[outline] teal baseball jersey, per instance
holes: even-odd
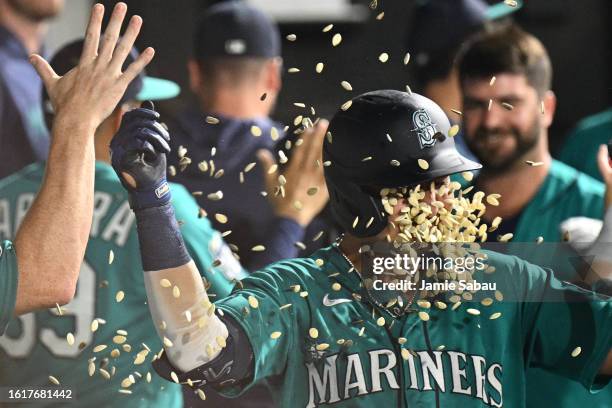
[[[606,145],[612,137],[612,108],[588,117],[580,121],[576,127],[566,139],[559,156],[559,160],[599,180],[603,180],[599,172],[596,159],[599,146],[603,144]]]
[[[18,277],[18,273],[16,257],[11,241],[4,241],[0,246],[0,336],[2,336],[9,321],[13,316],[16,300]]]
[[[596,389],[604,384],[597,374],[612,345],[612,301],[598,298],[592,293],[557,280],[550,271],[514,257],[489,252],[487,263],[496,268],[495,273],[473,275],[482,283],[495,284],[496,295],[481,291],[472,300],[452,308],[450,304],[412,305],[413,311],[398,318],[353,295],[363,293],[360,278],[333,245],[318,251],[308,258],[281,261],[253,274],[241,282],[243,288],[216,303],[218,309],[238,322],[247,336],[254,355],[254,374],[248,382],[222,389],[226,396],[236,396],[255,384],[266,380],[279,406],[283,408],[324,406],[351,407],[525,407],[526,369],[531,366],[544,367],[579,382],[586,388]],[[504,296],[511,300],[483,302],[482,295],[499,300]],[[568,297],[572,297],[576,302],[543,302]]]
[[[513,242],[534,242],[537,237],[542,236],[546,242],[556,242],[561,240],[559,225],[568,218],[576,216],[583,216],[600,219],[603,217],[603,207],[605,187],[602,183],[583,173],[559,161],[553,161],[549,174],[544,183],[534,198],[523,211],[514,232]],[[529,406],[538,407],[546,407],[573,408],[578,406],[599,407],[612,407],[612,384],[608,386],[596,395],[591,394],[579,384],[547,370],[533,368],[528,370],[527,394]],[[571,281],[576,279],[574,268],[551,253],[545,251],[553,246],[534,246],[531,251],[523,251],[522,256],[526,259],[539,265],[553,268],[557,278]],[[591,160],[583,154],[583,161],[595,162],[595,157]]]
[[[74,299],[59,311],[55,308],[22,316],[10,325],[0,342],[0,382],[2,386],[14,385],[49,386],[48,375],[56,377],[64,387],[74,388],[78,406],[91,407],[111,406],[134,407],[182,407],[182,396],[178,385],[167,383],[156,376],[151,367],[151,360],[162,348],[148,309],[134,215],[129,206],[127,195],[110,165],[98,162],[96,168],[93,222],[84,261],[81,268]],[[244,271],[206,218],[198,218],[199,208],[190,194],[180,185],[171,185],[172,201],[189,252],[215,295],[219,297],[227,295],[233,286],[230,280],[242,278]],[[41,184],[44,169],[42,164],[35,164],[0,182],[0,235],[5,238],[12,237]],[[223,261],[217,268],[212,266],[216,259]]]

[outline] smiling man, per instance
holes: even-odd
[[[476,188],[486,193],[500,193],[502,198],[499,205],[488,207],[484,217],[487,222],[499,216],[504,220],[498,229],[489,235],[490,240],[512,232],[514,242],[533,242],[540,237],[547,241],[560,241],[559,223],[570,217],[581,216],[599,218],[603,216],[604,186],[593,178],[551,158],[548,147],[548,129],[553,121],[556,99],[551,89],[552,69],[546,50],[539,40],[515,26],[510,26],[475,37],[464,48],[457,63],[464,100],[463,125],[467,144],[484,166],[475,182]],[[576,383],[549,372],[536,368],[528,371],[528,405],[565,407],[586,406],[608,406],[612,401],[612,387],[608,386],[597,395],[593,395]],[[554,266],[549,263],[557,261],[544,255],[543,249],[538,249],[529,259],[543,266]],[[573,281],[572,268],[559,268],[554,265],[557,278]],[[595,161],[595,157],[584,157],[584,161]]]

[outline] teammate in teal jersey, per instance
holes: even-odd
[[[501,193],[500,205],[488,209],[484,217],[488,223],[498,216],[503,220],[498,230],[488,236],[492,240],[509,233],[513,234],[512,245],[521,250],[521,257],[541,266],[554,268],[557,278],[576,283],[580,278],[564,257],[554,256],[558,246],[545,244],[540,246],[523,244],[541,239],[545,242],[559,242],[562,238],[560,227],[562,222],[570,217],[582,216],[602,219],[604,212],[604,187],[602,183],[564,163],[552,159],[548,147],[548,131],[554,117],[556,101],[552,89],[552,67],[546,50],[542,43],[530,34],[512,26],[508,28],[483,34],[465,44],[463,53],[458,60],[458,68],[464,101],[463,112],[463,131],[469,148],[483,164],[483,169],[474,181],[475,187],[487,193]],[[592,395],[579,384],[568,380],[550,370],[536,368],[528,370],[528,403],[534,406],[550,405],[561,407],[612,405],[612,384],[596,395]],[[595,154],[580,150],[582,161],[596,163]]]
[[[151,360],[162,347],[146,305],[146,292],[142,276],[134,217],[126,194],[109,163],[109,142],[118,129],[125,111],[137,105],[144,99],[162,99],[176,96],[179,87],[168,81],[142,75],[136,77],[128,87],[116,109],[99,127],[95,135],[96,158],[92,224],[90,237],[78,281],[76,295],[59,316],[56,309],[20,316],[20,324],[12,325],[0,342],[0,383],[4,386],[45,386],[49,384],[48,376],[53,375],[66,387],[74,389],[79,406],[180,407],[183,401],[179,385],[164,383],[151,369]],[[172,184],[173,206],[189,251],[213,292],[220,298],[229,294],[234,280],[242,278],[246,274],[223,241],[220,233],[213,230],[207,218],[198,218],[199,208],[191,195],[181,186]],[[44,164],[36,163],[0,182],[1,231],[13,230],[20,222],[42,182]],[[61,48],[50,63],[58,73],[63,74],[76,65],[84,42],[77,41]],[[141,115],[141,108],[125,113],[124,118],[137,118],[136,125],[142,129],[153,128],[160,132],[164,131],[160,125]],[[96,352],[95,346],[106,345],[104,350]],[[53,121],[52,112],[47,111],[47,120]],[[133,50],[127,64],[136,57]],[[120,390],[131,394],[122,395]],[[120,132],[127,130],[123,125]]]
[[[120,68],[126,56],[122,49],[131,46],[138,34],[142,21],[137,15],[133,17],[116,52],[111,56],[117,42],[117,33],[124,18],[126,7],[124,3],[118,3],[108,26],[99,56],[95,54],[99,41],[104,8],[99,3],[93,7],[87,31],[88,37],[86,49],[77,67],[70,73],[62,77],[57,76],[42,57],[32,54],[29,59],[39,74],[50,97],[50,104],[57,110],[57,119],[52,130],[52,141],[43,182],[29,212],[15,234],[3,224],[3,235],[15,237],[15,243],[3,242],[0,253],[0,336],[3,332],[11,316],[70,302],[74,294],[79,270],[85,250],[92,220],[94,143],[93,134],[96,128],[114,108],[130,82],[152,59],[154,50],[148,49],[122,73]]]
[[[535,365],[556,371],[594,390],[604,385],[612,374],[612,301],[557,280],[550,271],[510,256],[487,251],[490,273],[474,273],[473,280],[496,286],[496,293],[476,293],[472,302],[453,301],[452,307],[443,297],[414,303],[414,291],[394,292],[395,298],[387,298],[368,283],[368,269],[359,255],[364,246],[399,237],[398,230],[421,236],[424,240],[467,239],[473,226],[462,214],[482,205],[452,196],[446,176],[480,167],[457,153],[452,138],[446,136],[451,126],[440,107],[423,96],[395,91],[376,91],[353,98],[350,108],[338,112],[329,125],[334,140],[324,143],[325,174],[334,216],[347,232],[341,243],[318,251],[308,258],[281,261],[249,276],[227,298],[211,303],[183,244],[175,240],[177,228],[171,207],[160,201],[136,212],[149,306],[155,322],[164,321],[174,329],[158,332],[169,341],[157,368],[167,379],[192,382],[196,388],[215,389],[229,397],[239,395],[254,384],[266,381],[280,407],[311,407],[321,405],[349,407],[391,406],[464,407],[502,406],[525,407],[526,368]],[[153,177],[144,165],[126,158],[130,138],[113,141],[113,165],[131,196],[153,190],[162,174]],[[405,198],[382,199],[379,193],[397,186],[409,186],[416,195],[416,186],[423,186],[422,201],[415,204]],[[403,227],[398,218],[407,209],[422,224],[428,222],[439,230]],[[163,282],[191,288],[191,295],[175,299]],[[199,318],[199,327],[189,326],[182,317],[186,310]],[[167,257],[163,262],[155,254],[162,249]]]

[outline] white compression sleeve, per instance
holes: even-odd
[[[191,261],[184,266],[157,271],[144,272],[144,276],[149,308],[159,336],[163,341],[166,354],[172,365],[183,372],[187,372],[215,358],[225,346],[228,335],[228,331],[225,325],[215,313],[215,308],[208,298],[201,278],[193,261]]]

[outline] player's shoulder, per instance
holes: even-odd
[[[595,132],[598,133],[603,130],[612,130],[612,107],[606,110],[587,117],[579,121],[575,129],[573,134],[583,136],[587,133]],[[611,138],[609,132],[604,135],[607,139]]]
[[[551,167],[550,176],[558,183],[567,186],[567,188],[576,190],[575,192],[582,198],[586,196],[594,196],[598,198],[602,198],[605,192],[605,186],[602,182],[579,170],[561,161],[554,160]]]
[[[42,182],[45,166],[43,162],[37,162],[31,164],[16,172],[0,180],[0,190],[5,190],[14,187],[16,184],[20,187],[30,187],[36,189]]]

